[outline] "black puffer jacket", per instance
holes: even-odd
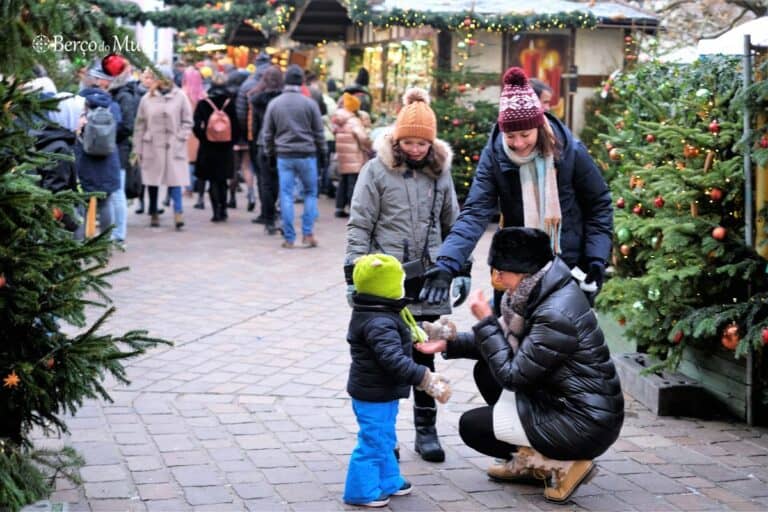
[[[525,331],[520,340],[519,350],[515,354],[494,316],[483,320],[473,327],[475,337],[462,336],[448,345],[447,357],[483,357],[498,382],[505,388],[516,392],[518,412],[526,434],[534,449],[551,458],[562,460],[592,459],[604,453],[618,437],[624,418],[624,403],[619,380],[602,332],[584,294],[573,279],[567,265],[557,257],[530,296],[525,316]]]
[[[408,397],[411,386],[420,384],[427,368],[412,361],[412,344],[410,330],[400,316],[400,312],[406,303],[401,300],[390,300],[363,294],[354,294],[354,306],[346,339],[350,345],[351,361],[347,390],[352,398],[372,402],[386,402]]]

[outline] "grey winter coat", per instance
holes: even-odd
[[[442,241],[458,216],[459,208],[450,171],[453,154],[449,145],[438,138],[433,144],[437,168],[410,169],[404,165],[396,166],[393,150],[392,132],[389,131],[378,138],[374,146],[378,156],[364,165],[359,175],[352,198],[347,233],[346,264],[352,263],[359,257],[366,254],[380,252],[391,255],[402,261],[419,259],[425,245],[436,183],[437,196],[434,202],[434,225],[429,235],[427,247],[430,258],[433,262]],[[448,300],[438,306],[420,302],[408,306],[414,316],[443,315],[452,312]]]
[[[315,101],[302,95],[298,87],[289,85],[284,87],[282,94],[269,102],[264,117],[262,129],[260,136],[267,155],[291,158],[307,157],[314,155],[321,155],[324,159],[326,148],[325,137],[320,109]]]

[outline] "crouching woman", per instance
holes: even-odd
[[[501,229],[494,235],[489,256],[493,288],[504,291],[501,304],[502,318],[496,318],[481,290],[474,293],[469,304],[473,314],[479,321],[473,328],[474,333],[457,334],[454,326],[446,320],[424,326],[432,341],[416,345],[417,350],[427,353],[443,352],[444,357],[478,359],[473,371],[476,384],[488,405],[465,412],[460,419],[459,431],[464,442],[473,449],[504,461],[489,468],[488,474],[497,480],[519,481],[537,478],[545,481],[545,497],[550,501],[565,502],[595,470],[593,459],[605,452],[618,437],[623,421],[624,403],[619,380],[602,332],[586,297],[572,277],[568,266],[553,254],[549,237],[538,229],[514,227]]]

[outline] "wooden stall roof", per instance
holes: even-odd
[[[309,0],[298,10],[292,21],[288,31],[288,36],[293,40],[299,42],[313,44],[323,41],[342,41],[346,39],[348,27],[352,25],[346,9],[338,0]]]

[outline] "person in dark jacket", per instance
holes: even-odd
[[[199,190],[205,190],[205,180],[210,181],[209,194],[213,212],[212,222],[221,222],[227,219],[226,203],[227,189],[227,179],[232,177],[233,165],[233,147],[240,135],[239,125],[237,121],[234,99],[227,88],[227,80],[225,75],[216,73],[212,78],[211,85],[207,92],[208,96],[198,102],[193,115],[193,132],[200,142],[195,170],[196,177],[201,183]],[[213,105],[226,113],[230,121],[232,136],[229,142],[212,142],[207,138],[206,133],[208,122],[214,111]]]
[[[277,218],[276,209],[276,204],[278,197],[279,185],[276,158],[267,156],[264,150],[263,141],[260,136],[267,107],[270,101],[282,93],[283,85],[283,74],[278,65],[271,65],[263,72],[260,82],[249,97],[251,117],[249,126],[251,136],[248,138],[255,169],[258,173],[258,192],[260,203],[260,214],[251,221],[257,224],[264,224],[266,233],[273,236],[279,231],[276,225]]]
[[[395,427],[400,399],[409,397],[411,385],[417,385],[443,404],[449,399],[451,392],[448,382],[444,377],[413,361],[411,354],[413,342],[427,339],[405,306],[404,271],[400,262],[392,256],[381,254],[371,254],[360,257],[355,263],[353,279],[357,291],[353,296],[353,310],[346,339],[350,345],[351,363],[347,385],[347,390],[352,399],[352,405],[359,427],[357,443],[350,457],[343,499],[346,504],[373,507],[387,506],[390,496],[408,495],[412,490],[412,485],[402,477],[394,452],[397,442]]]
[[[619,436],[624,416],[624,401],[618,376],[596,316],[564,261],[553,254],[548,236],[537,228],[513,227],[502,229],[494,235],[488,258],[494,288],[505,290],[501,303],[502,317],[498,320],[480,289],[473,293],[469,303],[472,313],[479,321],[473,328],[474,334],[457,334],[450,322],[423,325],[431,341],[416,346],[417,350],[427,353],[442,352],[446,358],[467,358],[479,360],[474,369],[475,381],[488,406],[466,411],[460,419],[459,433],[466,444],[481,453],[508,461],[489,467],[488,475],[501,480],[518,480],[535,476],[546,479],[545,498],[563,503],[594,470],[593,459],[605,452]]]
[[[522,69],[514,67],[507,70],[504,76],[498,121],[482,153],[470,190],[459,217],[438,252],[436,263],[427,272],[421,298],[439,304],[448,294],[452,277],[458,273],[472,252],[494,214],[501,210],[503,226],[524,226],[542,229],[550,235],[554,251],[571,270],[578,266],[586,275],[583,287],[593,300],[602,283],[611,248],[613,224],[613,212],[610,193],[604,178],[584,147],[558,119],[544,112]]]

